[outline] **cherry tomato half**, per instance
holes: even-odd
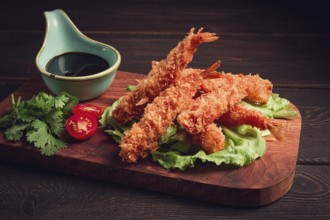
[[[70,136],[78,140],[84,140],[88,138],[93,135],[96,131],[98,124],[98,123],[97,119],[86,114],[79,114],[79,113],[71,116],[67,119],[66,124],[66,129]]]
[[[74,105],[72,110],[73,112],[73,114],[86,114],[95,117],[97,119],[99,118],[103,111],[100,107],[90,104],[78,104]]]

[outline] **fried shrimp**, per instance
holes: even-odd
[[[273,85],[269,80],[263,79],[258,75],[249,75],[225,73],[215,71],[221,65],[219,60],[205,70],[188,68],[187,67],[198,47],[202,43],[216,41],[219,37],[213,33],[203,32],[202,28],[196,32],[193,27],[187,36],[172,49],[165,59],[151,62],[151,69],[146,78],[138,82],[134,90],[122,98],[119,105],[112,112],[112,118],[123,125],[131,122],[135,122],[129,130],[125,131],[119,143],[120,151],[119,155],[123,161],[131,163],[137,162],[138,159],[147,157],[149,153],[158,149],[159,138],[164,134],[169,126],[173,124],[180,126],[190,135],[194,145],[198,146],[208,154],[223,150],[225,146],[225,137],[222,131],[221,125],[228,126],[235,126],[247,124],[263,130],[267,129],[280,141],[283,137],[283,124],[273,119],[268,118],[260,112],[246,108],[240,104],[242,100],[258,104],[266,104],[272,93]]]
[[[203,83],[201,88],[205,93],[195,100],[188,109],[179,114],[177,121],[182,126],[193,136],[194,143],[204,150],[208,153],[212,153],[224,148],[224,137],[220,135],[217,138],[217,142],[207,140],[207,137],[213,137],[215,133],[221,133],[221,129],[215,126],[210,127],[213,122],[231,109],[232,107],[237,105],[242,99],[248,99],[256,103],[266,103],[270,96],[272,87],[269,81],[261,79],[258,75],[253,76],[251,75],[236,74],[238,75],[219,73],[217,75],[213,72],[211,79],[204,79]],[[274,123],[272,129],[278,128]],[[258,84],[254,84],[257,82],[261,82]],[[277,131],[273,133],[279,133]]]
[[[243,99],[249,102],[261,104],[265,104],[269,99],[272,93],[273,86],[271,82],[269,80],[261,78],[258,74],[254,75],[249,74],[249,75],[240,74],[234,75],[233,75],[229,73],[220,72],[222,73],[217,72],[213,72],[213,74],[209,74],[207,78],[211,79],[228,78],[228,76],[231,76],[244,78],[243,81],[246,87],[246,90],[247,96]],[[203,88],[206,91],[210,91],[214,90],[217,86],[217,81],[214,81]]]
[[[138,83],[134,90],[125,96],[121,102],[113,112],[113,118],[124,125],[134,119],[140,118],[147,104],[153,101],[153,99],[159,95],[163,90],[171,86],[174,82],[181,74],[182,71],[186,68],[188,63],[192,61],[193,55],[196,51],[199,44],[207,42],[211,42],[216,40],[219,38],[213,33],[203,32],[203,28],[199,29],[196,34],[193,27],[183,41],[179,42],[175,48],[171,50],[166,59],[159,61],[161,62],[153,61],[152,64],[152,68],[147,77]]]
[[[166,130],[173,122],[178,114],[190,105],[197,91],[200,89],[203,82],[203,77],[213,73],[219,65],[215,63],[205,70],[197,69],[185,69],[177,79],[171,86],[160,93],[160,95],[155,98],[152,103],[149,103],[145,109],[142,117],[138,123],[133,124],[133,127],[125,133],[120,143],[121,150],[120,155],[123,160],[129,162],[136,162],[139,157],[145,158],[150,151],[155,151],[158,147],[158,140],[160,136],[164,134]],[[216,134],[213,132],[204,137],[207,139],[211,135],[215,136],[219,136],[213,140],[218,141],[221,136],[221,132]],[[205,141],[202,137],[199,141]],[[213,129],[211,126],[210,131]]]
[[[239,104],[230,108],[230,110],[224,114],[218,119],[217,118],[216,122],[226,126],[233,127],[234,127],[245,124],[255,127],[259,128],[260,130],[264,130],[268,129],[275,138],[282,141],[284,133],[282,132],[284,124],[276,120],[268,118],[264,114],[259,111],[251,109],[249,109]]]
[[[213,79],[203,79],[202,90],[206,92],[192,102],[187,109],[180,113],[177,119],[178,123],[182,126],[191,134],[197,134],[205,131],[206,126],[212,123],[223,114],[228,111],[229,107],[235,105],[245,97],[247,96],[246,89],[246,84],[243,80],[243,77],[239,77],[231,74],[227,74],[221,78]]]
[[[135,123],[131,129],[125,132],[120,144],[121,150],[119,154],[124,161],[131,162],[136,162],[139,157],[144,158],[147,156],[150,151],[155,151],[158,147],[158,140],[159,138],[173,122],[178,113],[182,111],[190,103],[192,98],[200,87],[202,82],[202,78],[201,76],[202,70],[196,69],[185,69],[177,81],[173,85],[161,92],[161,94],[154,99],[152,103],[148,104],[144,111],[143,115],[139,122]]]
[[[272,93],[273,86],[271,82],[270,81],[266,79],[262,79],[259,75],[244,75],[244,78],[247,84],[247,95],[244,99],[244,100],[255,103],[264,104],[268,101]]]
[[[192,138],[194,144],[202,149],[208,154],[213,153],[219,151],[223,149],[225,145],[225,137],[223,133],[222,132],[221,127],[219,127],[214,123],[210,123],[212,124],[207,125],[205,129],[205,131],[201,132],[197,135],[193,135]]]

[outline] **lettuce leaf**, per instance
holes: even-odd
[[[151,153],[153,160],[162,166],[167,169],[176,169],[183,170],[194,167],[196,160],[199,160],[203,162],[210,162],[219,165],[223,163],[241,166],[247,165],[264,154],[266,150],[266,143],[262,136],[261,131],[248,125],[244,125],[233,129],[232,128],[222,127],[224,133],[226,138],[225,149],[211,154],[206,154],[203,150],[199,150],[195,153],[191,154],[187,154],[187,149],[194,149],[191,143],[182,141],[175,143],[176,146],[179,143],[185,146],[185,153],[179,148],[175,146],[166,147],[161,146],[159,150]]]
[[[248,108],[254,109],[260,111],[268,117],[271,118],[283,118],[288,119],[292,118],[298,114],[298,112],[291,107],[289,100],[282,98],[277,94],[273,93],[266,104],[262,105],[252,104],[242,100],[241,104]]]
[[[167,169],[172,169],[183,170],[194,167],[197,161],[212,163],[216,165],[229,164],[241,167],[249,164],[255,160],[263,156],[266,151],[266,142],[262,136],[269,135],[269,131],[260,131],[259,129],[246,125],[239,126],[235,128],[229,128],[220,125],[225,136],[225,149],[211,154],[207,154],[196,146],[193,145],[186,131],[180,126],[173,124],[168,127],[166,132],[163,136],[159,138],[159,149],[151,154],[152,160]],[[272,95],[268,102],[264,105],[257,105],[242,101],[242,104],[248,108],[252,108],[262,112],[267,116],[271,118],[291,118],[298,114],[291,106],[289,100],[279,97],[278,93]],[[124,126],[114,120],[111,116],[113,111],[120,102],[119,98],[113,105],[107,108],[104,112],[100,120],[101,126],[108,128],[104,131],[111,135],[114,140],[119,143],[121,138],[126,130],[130,129],[131,125]]]
[[[130,125],[126,126],[124,126],[119,123],[114,119],[112,117],[112,113],[114,109],[118,106],[122,98],[117,99],[112,105],[105,109],[99,121],[102,127],[106,128],[108,127],[111,129],[105,129],[104,131],[110,135],[111,135],[114,140],[118,143],[119,143],[123,134],[126,130],[130,129],[131,126]]]

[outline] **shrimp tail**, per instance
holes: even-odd
[[[270,132],[277,140],[282,141],[285,137],[286,132],[285,131],[287,127],[287,122],[285,121],[276,120],[272,120],[269,126],[268,125],[268,129]]]
[[[200,28],[197,33],[197,35],[199,35],[198,41],[200,42],[198,43],[205,42],[210,42],[215,41],[220,38],[219,37],[218,35],[217,37],[215,33],[206,32],[203,32],[204,29],[202,28]],[[191,33],[193,33],[195,29],[196,28],[192,28],[190,32]]]
[[[203,78],[216,78],[219,74],[219,73],[215,71],[220,67],[221,63],[220,59],[219,61],[218,59],[217,61],[203,71],[202,74],[201,74]]]

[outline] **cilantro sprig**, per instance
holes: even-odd
[[[65,129],[65,122],[74,104],[78,103],[78,99],[75,97],[63,92],[56,96],[49,95],[43,92],[41,92],[26,101],[22,101],[20,96],[16,101],[13,94],[12,97],[12,111],[0,118],[0,130],[4,131],[7,141],[18,141],[24,138],[30,143],[40,150],[42,154],[49,156],[53,155],[61,149],[68,147],[61,139],[62,134]]]

